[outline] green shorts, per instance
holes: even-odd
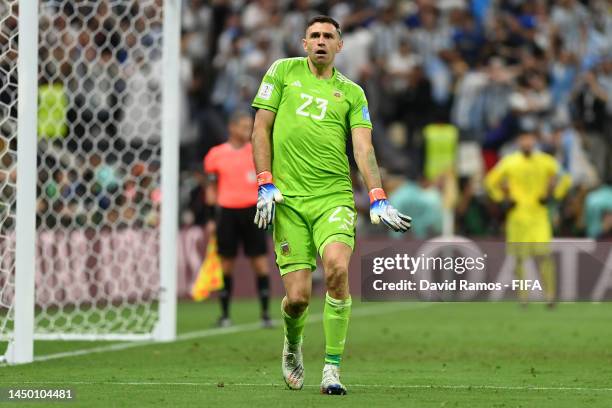
[[[340,192],[324,196],[290,197],[285,196],[283,203],[277,204],[274,222],[274,244],[276,256],[276,261],[282,275],[294,271],[304,269],[316,270],[316,259],[317,253],[321,256],[326,245],[331,242],[342,242],[354,249],[355,236],[356,214],[352,193]]]

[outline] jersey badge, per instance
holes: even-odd
[[[363,106],[362,109],[362,116],[363,120],[365,120],[370,121],[370,116],[369,111],[367,106]]]
[[[271,98],[272,92],[275,86],[271,84],[266,82],[262,82],[261,86],[258,93],[258,97],[262,99],[268,100]]]

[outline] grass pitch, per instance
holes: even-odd
[[[291,392],[285,388],[280,371],[280,355],[282,347],[282,329],[259,329],[257,301],[235,301],[232,311],[235,326],[230,329],[210,329],[218,314],[216,302],[179,304],[179,341],[166,344],[137,344],[86,342],[36,342],[35,354],[39,358],[51,358],[28,365],[0,368],[0,386],[26,388],[73,388],[76,400],[70,403],[54,402],[18,403],[18,406],[122,407],[129,406],[275,407],[345,406],[356,407],[612,407],[612,304],[561,304],[554,310],[547,310],[543,304],[531,304],[524,309],[513,303],[354,303],[342,374],[349,391],[348,396],[324,396],[319,393],[324,344],[321,316],[323,300],[314,298],[306,331],[304,353],[306,373],[305,389]],[[58,358],[57,353],[90,350],[81,355]],[[273,316],[278,318],[279,299],[272,303]],[[115,351],[107,350],[113,344]]]

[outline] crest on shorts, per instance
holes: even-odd
[[[281,252],[281,254],[285,256],[289,254],[290,250],[290,248],[289,243],[285,241],[280,244]]]

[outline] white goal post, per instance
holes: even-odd
[[[180,0],[5,0],[0,6],[0,214],[0,346],[7,345],[5,353],[0,347],[0,360],[13,364],[33,362],[33,340],[144,340],[173,341],[176,336],[176,251],[178,214]]]

